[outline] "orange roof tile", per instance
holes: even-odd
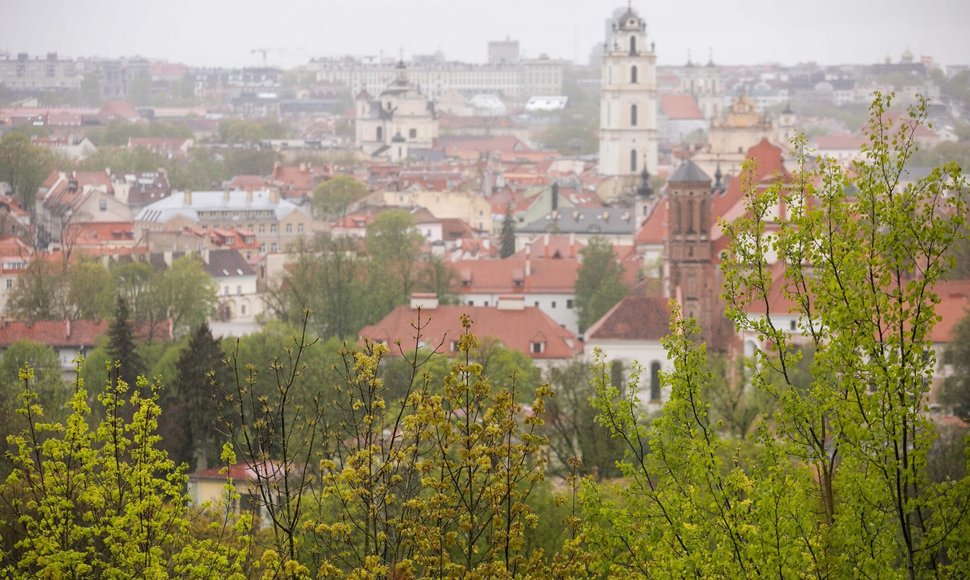
[[[702,112],[693,96],[688,94],[664,94],[660,96],[660,107],[662,112],[668,119],[675,120],[704,120],[705,118]]]
[[[460,320],[462,315],[468,315],[473,321],[472,331],[479,339],[489,337],[497,339],[508,348],[520,351],[534,359],[571,359],[582,351],[582,346],[573,333],[563,328],[538,308],[526,306],[519,310],[506,310],[495,307],[451,306],[438,306],[437,308],[421,310],[422,343],[431,349],[441,344],[440,352],[453,353],[451,341],[457,341],[462,331]],[[388,344],[392,354],[399,354],[396,345],[399,341],[402,349],[408,350],[415,340],[415,324],[419,311],[408,306],[399,306],[379,322],[360,331],[360,338],[372,341],[383,341]],[[542,343],[542,352],[533,352],[533,343]]]

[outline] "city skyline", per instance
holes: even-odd
[[[256,66],[264,64],[291,67],[319,57],[364,56],[405,57],[442,51],[449,61],[485,62],[488,40],[518,39],[524,57],[535,58],[541,55],[586,63],[593,45],[603,42],[606,20],[622,2],[554,1],[470,0],[459,2],[443,0],[337,0],[320,3],[298,0],[282,0],[269,4],[249,0],[194,3],[187,0],[120,2],[105,0],[65,3],[54,0],[0,0],[4,17],[0,23],[0,50],[39,56],[52,51],[68,57],[105,57],[136,56],[200,66]],[[658,63],[668,65],[708,61],[711,53],[716,64],[742,64],[816,62],[820,64],[874,64],[889,56],[895,63],[906,49],[918,60],[925,54],[941,64],[967,64],[970,58],[970,3],[953,0],[927,0],[918,6],[906,0],[847,2],[818,0],[807,10],[789,10],[770,0],[692,1],[660,4],[641,1],[631,4],[646,20],[648,38],[657,45]]]

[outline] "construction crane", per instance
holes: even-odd
[[[262,64],[265,68],[268,64],[268,54],[275,53],[279,56],[289,55],[292,56],[298,56],[304,54],[305,52],[303,48],[294,48],[296,49],[274,47],[276,48],[266,47],[268,48],[255,48],[250,51],[251,54],[262,54]]]

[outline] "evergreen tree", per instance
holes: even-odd
[[[116,376],[122,379],[132,388],[136,385],[137,377],[144,372],[142,362],[136,350],[133,327],[129,315],[127,302],[119,295],[116,303],[115,316],[108,330],[109,341],[107,350],[110,356],[110,360],[114,362],[116,374],[112,372],[112,379]]]
[[[218,414],[215,409],[216,395],[229,382],[228,369],[225,363],[225,355],[219,343],[213,336],[207,323],[203,322],[193,333],[186,348],[182,352],[177,363],[176,377],[166,401],[167,421],[164,428],[169,448],[176,463],[187,463],[192,470],[208,469],[209,458],[215,444],[216,431],[214,421]]]
[[[515,253],[515,223],[511,203],[506,206],[506,212],[504,218],[501,231],[501,246],[500,255],[502,259],[507,258]]]

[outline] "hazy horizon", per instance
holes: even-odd
[[[585,64],[594,45],[603,42],[606,20],[623,1],[550,0],[397,0],[279,0],[269,3],[246,0],[227,1],[155,0],[65,2],[57,0],[0,0],[0,50],[39,56],[52,51],[71,58],[137,56],[197,66],[261,66],[264,48],[268,65],[292,67],[320,57],[362,56],[409,57],[441,50],[449,61],[485,62],[488,40],[518,39],[523,56],[533,58],[542,54]],[[918,4],[906,0],[858,1],[818,0],[798,10],[772,0],[680,1],[661,4],[640,0],[631,4],[646,19],[648,39],[656,43],[659,65],[684,64],[690,51],[693,62],[707,62],[710,50],[717,64],[742,65],[774,63],[865,64],[881,63],[888,54],[895,63],[908,48],[917,60],[926,54],[941,64],[970,64],[970,2],[955,0],[927,0]]]

